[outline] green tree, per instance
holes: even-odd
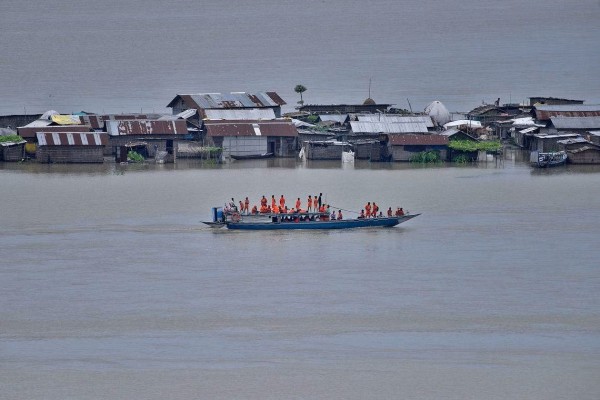
[[[306,91],[307,89],[306,87],[300,84],[299,84],[295,86],[294,90],[295,92],[300,94],[301,101],[297,102],[301,105],[303,105],[303,98],[302,93]]]

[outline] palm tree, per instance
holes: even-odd
[[[294,90],[295,92],[300,94],[301,99],[298,103],[301,105],[303,105],[303,100],[302,93],[306,91],[307,89],[306,87],[300,84],[299,84],[295,86]]]

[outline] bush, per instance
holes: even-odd
[[[4,136],[0,136],[0,142],[3,143],[17,143],[22,141],[23,139],[18,135],[8,135]]]
[[[143,162],[145,161],[144,157],[140,154],[134,151],[129,151],[127,155],[128,162],[129,161],[139,163]]]
[[[465,140],[453,140],[449,142],[448,147],[454,150],[466,152],[486,151],[487,152],[497,152],[503,147],[499,141],[482,141],[478,142]]]
[[[410,162],[417,163],[436,163],[441,161],[441,158],[439,153],[440,152],[431,150],[432,151],[424,151],[417,153],[414,155],[410,157]]]

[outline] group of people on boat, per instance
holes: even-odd
[[[342,209],[332,210],[331,206],[323,202],[322,193],[317,196],[308,195],[305,209],[299,196],[294,203],[294,207],[288,208],[285,196],[281,195],[278,200],[272,195],[270,201],[263,195],[260,201],[260,205],[254,205],[250,210],[250,202],[248,197],[239,201],[239,207],[233,197],[224,210],[226,214],[236,215],[238,217],[242,215],[271,215],[284,221],[313,221],[318,220],[322,221],[339,220],[343,219]],[[384,216],[376,202],[368,202],[359,214],[358,219],[371,218],[383,218]],[[387,211],[387,217],[398,216],[403,216],[405,211],[399,206],[394,213],[390,206]]]

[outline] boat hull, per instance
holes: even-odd
[[[328,230],[347,229],[377,227],[393,227],[401,223],[420,215],[421,214],[413,214],[399,217],[390,217],[346,220],[324,221],[296,222],[275,222],[269,221],[247,222],[243,221],[235,222],[228,222],[224,224],[228,229],[237,230]]]

